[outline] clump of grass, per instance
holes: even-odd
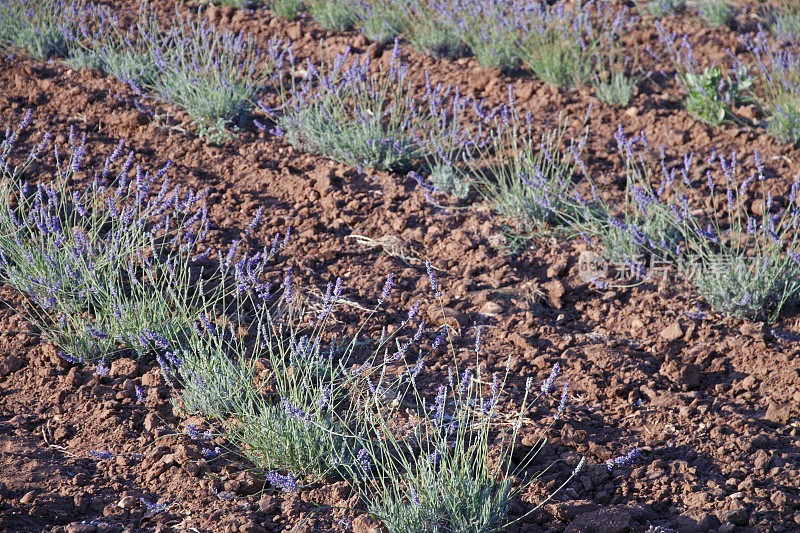
[[[645,6],[652,16],[657,17],[662,17],[671,14],[677,13],[683,10],[685,6],[684,0],[650,0]]]
[[[358,21],[358,11],[354,3],[350,0],[310,0],[308,7],[310,13],[317,22],[326,29],[333,31],[342,32],[350,30],[354,28]]]
[[[282,109],[280,115],[265,109],[276,121],[278,131],[293,145],[314,150],[334,159],[361,167],[406,171],[425,160],[430,163],[458,149],[467,138],[462,119],[468,102],[452,89],[428,86],[423,102],[414,102],[412,89],[407,78],[407,67],[399,62],[400,48],[396,45],[389,66],[373,69],[368,57],[353,57],[348,53],[339,55],[331,64],[323,64],[320,71],[309,62],[305,67],[305,80],[298,83],[294,77],[292,85],[281,89]],[[449,107],[444,103],[452,97]]]
[[[83,190],[68,190],[67,185],[79,171],[88,151],[84,141],[70,134],[68,160],[60,159],[56,149],[53,163],[55,170],[52,178],[33,187],[17,178],[37,159],[47,146],[47,136],[23,164],[12,167],[9,156],[19,134],[8,129],[2,148],[3,171],[0,183],[0,229],[0,274],[5,282],[26,294],[35,306],[30,317],[45,337],[60,346],[66,358],[73,360],[98,360],[129,351],[141,358],[180,336],[183,320],[193,306],[188,268],[197,238],[201,240],[206,230],[205,211],[200,204],[202,197],[190,192],[181,197],[177,191],[170,191],[168,180],[163,178],[168,166],[153,175],[136,169],[135,176],[129,176],[133,160],[132,153],[114,176],[110,168],[122,153],[122,144],[109,156],[89,187]],[[149,191],[158,184],[160,188],[155,196]]]
[[[734,21],[734,10],[730,3],[726,0],[703,0],[698,3],[698,13],[703,20],[710,25],[716,27],[728,26]]]

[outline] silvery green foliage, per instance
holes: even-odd
[[[27,51],[34,59],[43,61],[53,57],[65,57],[80,39],[80,23],[85,14],[79,3],[68,4],[55,0],[5,0],[0,3],[0,45],[9,46]]]
[[[405,13],[406,6],[404,0],[391,0],[374,4],[369,4],[365,6],[366,11],[362,16],[361,32],[371,41],[385,44],[394,41],[405,29],[407,17]]]
[[[470,166],[478,190],[497,213],[508,218],[519,228],[525,231],[535,230],[547,225],[552,226],[567,225],[573,223],[580,210],[575,207],[572,197],[573,187],[573,175],[579,168],[580,160],[578,156],[583,146],[583,141],[570,141],[568,146],[562,146],[565,140],[567,121],[560,118],[557,124],[539,136],[534,133],[530,113],[521,118],[513,106],[513,99],[510,105],[502,108],[490,121],[490,141],[485,150],[485,158],[494,153],[495,163],[487,167],[476,160],[475,164]]]
[[[388,68],[372,66],[369,56],[355,57],[348,52],[338,55],[331,64],[323,64],[320,69],[308,62],[301,68],[295,65],[292,85],[281,89],[281,107],[279,112],[261,106],[278,123],[274,131],[295,146],[315,151],[339,161],[357,166],[402,172],[410,170],[424,159],[428,164],[468,150],[468,137],[464,119],[470,100],[459,95],[457,89],[427,84],[423,101],[415,101],[407,67],[399,62],[400,48],[396,44]]]
[[[300,0],[270,0],[269,5],[269,9],[278,16],[291,20],[295,19],[300,11],[305,7]]]
[[[470,188],[469,182],[461,175],[456,168],[451,165],[438,165],[431,168],[429,178],[432,184],[436,189],[460,199],[464,199],[468,196]]]
[[[647,9],[653,17],[662,17],[671,14],[680,12],[685,6],[684,0],[650,0],[646,5]]]
[[[53,150],[54,174],[33,187],[21,177],[48,149],[49,135],[45,136],[24,161],[16,163],[13,154],[19,135],[27,126],[27,118],[16,131],[8,127],[0,152],[0,275],[5,282],[27,294],[38,310],[32,318],[45,337],[59,345],[69,360],[95,360],[124,351],[132,351],[140,357],[162,348],[184,327],[182,321],[192,304],[188,267],[197,243],[208,229],[201,195],[172,189],[165,175],[169,165],[152,174],[133,166],[133,154],[118,162],[123,153],[123,144],[106,157],[102,168],[96,170],[89,186],[83,189],[70,189],[67,185],[77,173],[92,172],[81,167],[88,152],[85,135],[79,139],[71,129],[67,149],[68,157],[61,157],[57,145]],[[117,172],[111,172],[114,165],[121,167]]]
[[[779,46],[772,42],[767,33],[761,30],[753,38],[741,38],[755,60],[761,91],[760,105],[769,115],[767,126],[768,131],[782,144],[796,144],[800,139],[800,58],[800,52],[796,43],[792,40]]]
[[[726,0],[701,0],[698,4],[698,11],[702,19],[710,25],[715,27],[728,26],[734,19],[734,11],[732,5]]]
[[[313,17],[320,25],[329,30],[341,32],[347,31],[353,29],[358,21],[359,6],[351,0],[310,0],[308,4],[309,11]]]

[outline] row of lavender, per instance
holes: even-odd
[[[663,157],[660,169],[646,162],[621,135],[617,140],[627,170],[625,204],[609,203],[597,194],[582,159],[580,138],[565,144],[563,123],[541,138],[534,136],[530,116],[519,117],[510,92],[508,104],[488,111],[453,88],[427,83],[424,94],[416,94],[396,45],[388,65],[372,65],[369,58],[341,54],[328,64],[296,63],[290,50],[273,41],[267,54],[254,48],[253,40],[243,34],[218,34],[213,27],[177,14],[173,26],[163,31],[154,17],[145,13],[124,37],[103,46],[67,47],[68,61],[99,57],[104,68],[138,89],[148,84],[161,96],[182,104],[205,125],[224,124],[233,114],[219,115],[219,108],[244,110],[244,102],[259,94],[254,79],[273,80],[278,89],[278,109],[257,103],[275,125],[271,130],[292,144],[356,166],[411,173],[424,186],[464,196],[473,183],[500,214],[510,216],[522,229],[556,224],[600,244],[611,259],[632,261],[631,269],[642,270],[641,257],[654,257],[677,266],[716,310],[758,320],[775,320],[784,306],[796,303],[799,297],[797,235],[797,183],[787,198],[775,198],[766,190],[750,190],[753,183],[763,184],[762,164],[756,164],[757,174],[742,180],[738,175],[737,155],[714,157],[707,164],[718,162],[723,176],[727,209],[691,205],[690,200],[716,195],[716,184],[712,176],[691,176],[695,166],[690,153],[685,156],[683,169],[668,169]],[[725,83],[718,67],[696,75],[697,62],[686,39],[679,44],[659,26],[663,39],[678,65],[686,68],[687,105],[699,115],[722,122],[731,114],[730,105],[744,81]],[[60,33],[83,43],[88,35],[115,35],[112,15],[91,5],[63,16],[43,11],[25,15],[27,21],[66,20],[72,23],[59,26]],[[794,99],[792,56],[778,49],[770,60],[783,66],[781,82],[770,84],[781,99]],[[698,194],[687,194],[699,179],[710,187]],[[286,57],[290,75],[275,77]],[[691,83],[698,83],[708,90],[692,93]],[[227,98],[239,94],[237,87],[250,96]],[[720,264],[734,264],[720,273]],[[660,185],[652,177],[663,175]],[[217,109],[204,114],[196,110]]]
[[[775,42],[764,28],[755,35],[742,35],[742,42],[749,51],[756,74],[755,80],[733,54],[729,74],[720,65],[701,65],[694,56],[686,35],[680,42],[661,27],[657,18],[681,11],[685,7],[682,1],[651,1],[638,14],[603,3],[592,1],[576,6],[565,2],[547,3],[515,1],[477,2],[473,0],[380,0],[372,2],[357,0],[317,0],[306,4],[312,16],[327,29],[341,31],[358,27],[370,39],[377,42],[388,42],[402,35],[416,48],[428,53],[453,57],[474,54],[481,65],[511,71],[526,67],[545,83],[565,87],[591,85],[599,99],[612,105],[628,105],[637,85],[653,73],[642,70],[638,51],[622,44],[621,37],[637,27],[653,23],[659,31],[664,50],[674,61],[677,81],[686,94],[685,106],[698,120],[715,127],[727,122],[743,124],[733,113],[731,107],[739,102],[756,101],[768,129],[779,142],[792,144],[800,140],[800,106],[797,49],[800,24],[800,10],[791,6],[763,12],[764,21],[779,38]],[[714,26],[730,25],[736,12],[726,0],[705,0],[697,4],[698,15]],[[275,0],[268,5],[280,16],[295,18],[304,4],[295,0]],[[649,56],[657,60],[662,52],[646,49]],[[760,81],[757,91],[752,90],[756,80]]]
[[[385,311],[394,280],[390,274],[372,311],[354,334],[336,330],[332,320],[342,291],[341,280],[330,283],[322,307],[307,310],[297,304],[290,269],[274,289],[269,278],[281,277],[274,265],[289,236],[278,236],[263,250],[250,250],[248,237],[258,229],[261,213],[227,250],[213,251],[203,244],[208,227],[203,195],[171,186],[164,167],[154,174],[132,165],[133,153],[124,156],[124,142],[95,170],[81,166],[85,158],[103,162],[71,130],[67,146],[52,145],[52,158],[46,157],[52,137],[29,131],[30,114],[16,129],[7,125],[0,148],[2,200],[0,207],[0,278],[27,296],[31,305],[22,307],[45,339],[55,343],[70,362],[98,361],[101,373],[108,359],[122,355],[157,359],[166,378],[181,390],[185,408],[216,419],[229,439],[277,489],[292,491],[327,480],[346,479],[370,511],[394,531],[420,531],[445,524],[454,530],[493,531],[505,524],[509,502],[542,474],[530,469],[550,426],[564,414],[569,394],[565,383],[558,408],[527,455],[516,452],[523,419],[537,413],[539,401],[549,397],[559,373],[557,366],[539,388],[528,378],[522,399],[509,396],[510,375],[481,375],[481,331],[475,339],[475,363],[458,365],[448,327],[427,329],[415,303],[393,333],[370,339],[370,318]],[[443,351],[453,357],[448,377],[426,376],[426,361]],[[428,269],[432,295],[441,298],[433,269]],[[562,477],[562,487],[582,468],[583,461]],[[623,465],[636,455],[609,462],[609,470]],[[67,186],[84,178],[89,184],[83,189]],[[30,151],[22,150],[19,139],[25,139]],[[530,504],[530,513],[547,500]],[[422,387],[432,379],[440,385]],[[267,361],[265,372],[256,370]]]

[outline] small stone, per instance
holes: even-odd
[[[558,309],[562,308],[563,304],[562,300],[566,292],[566,288],[563,282],[558,279],[552,279],[543,285],[543,289],[545,290],[549,304],[554,308]]]
[[[32,503],[34,500],[36,495],[36,491],[32,490],[24,494],[20,499],[20,503],[27,505]]]
[[[587,500],[575,500],[551,505],[551,511],[559,520],[566,521],[574,520],[577,516],[595,511],[599,509],[599,505],[593,501]],[[587,477],[591,484],[591,479]]]
[[[96,533],[97,529],[96,524],[80,523],[69,524],[66,528],[66,533]]]
[[[480,308],[480,314],[487,316],[496,316],[502,313],[503,309],[500,305],[494,302],[488,301]]]
[[[788,404],[779,404],[775,402],[770,402],[765,413],[765,419],[776,424],[782,425],[786,425],[790,417],[790,409]]]
[[[353,533],[388,533],[388,529],[379,521],[374,518],[371,515],[363,514],[353,520],[352,525]]]
[[[661,337],[669,341],[673,341],[681,338],[684,334],[683,330],[678,322],[673,322],[659,333]]]
[[[771,495],[770,500],[776,507],[785,507],[787,503],[788,499],[786,493],[780,491],[776,491]]]
[[[154,428],[158,426],[158,419],[155,413],[150,412],[146,416],[143,424],[146,431],[153,431]]]
[[[259,525],[254,522],[249,522],[245,524],[238,527],[238,533],[267,533],[267,529],[260,525]]]
[[[117,506],[122,509],[131,509],[136,506],[138,502],[136,498],[129,495],[125,495],[117,504]]]
[[[747,524],[749,517],[749,510],[745,507],[740,507],[723,512],[721,517],[723,522],[729,522],[736,525],[743,525]]]
[[[266,514],[273,514],[278,510],[279,503],[276,497],[268,494],[265,494],[260,498],[258,506],[260,511]]]
[[[13,355],[9,355],[0,365],[0,377],[4,377],[20,369],[23,365],[23,361],[19,358]]]
[[[120,358],[122,359],[117,359],[112,362],[109,373],[111,376],[115,376],[133,378],[138,377],[139,365],[133,360],[129,358]]]

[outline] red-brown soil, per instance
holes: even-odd
[[[518,385],[529,376],[542,381],[554,363],[560,363],[574,393],[566,418],[555,425],[540,461],[564,460],[544,485],[551,488],[584,455],[588,463],[581,476],[543,508],[508,529],[523,531],[613,532],[636,531],[800,531],[800,318],[794,309],[772,327],[708,313],[703,319],[686,316],[699,299],[694,289],[674,276],[629,288],[599,291],[579,279],[576,260],[585,246],[575,241],[539,239],[518,256],[502,254],[502,225],[474,194],[452,211],[430,205],[412,179],[384,172],[359,173],[353,168],[298,151],[248,123],[237,141],[218,148],[177,127],[182,115],[173,111],[170,122],[136,109],[133,91],[111,78],[91,71],[73,72],[58,62],[40,63],[18,56],[0,62],[0,116],[5,123],[18,121],[27,107],[34,110],[34,131],[66,134],[70,125],[87,134],[93,151],[104,156],[124,137],[144,168],[155,169],[172,160],[172,179],[191,188],[208,188],[213,245],[237,239],[260,205],[265,207],[265,228],[252,244],[265,245],[274,233],[291,225],[294,235],[279,267],[292,267],[300,286],[319,286],[341,275],[347,299],[368,305],[375,300],[388,271],[399,278],[390,307],[400,313],[419,298],[433,323],[441,320],[417,255],[438,267],[447,314],[469,343],[476,325],[487,325],[483,350],[488,371],[505,370],[507,360]],[[210,461],[201,458],[202,447],[226,446],[223,441],[193,441],[183,432],[190,421],[202,432],[211,426],[172,405],[178,394],[166,386],[155,364],[115,361],[108,377],[96,377],[93,369],[72,367],[58,357],[55,348],[24,332],[31,328],[11,309],[2,310],[0,342],[0,531],[368,531],[375,528],[356,512],[318,506],[352,507],[357,504],[344,484],[328,484],[287,496],[269,489],[232,453]],[[702,161],[712,148],[749,154],[758,147],[767,163],[769,186],[784,194],[800,169],[800,151],[777,144],[762,131],[728,126],[712,131],[689,117],[671,80],[661,89],[644,84],[627,110],[596,102],[589,119],[588,165],[611,196],[623,184],[612,135],[620,122],[631,134],[643,129],[653,146],[664,145],[669,158],[691,151]],[[434,80],[456,84],[490,104],[505,101],[507,84],[514,84],[518,104],[532,111],[541,128],[561,111],[582,118],[588,104],[590,90],[555,90],[524,74],[510,77],[479,67],[474,59],[433,59],[404,48],[404,58],[418,74],[426,68]],[[385,54],[355,34],[331,35],[311,21],[285,22],[262,10],[251,12],[222,8],[207,12],[220,26],[251,31],[264,41],[274,34],[291,36],[299,56],[319,57],[319,38],[332,53],[348,45],[380,57]],[[738,46],[734,31],[710,29],[690,17],[668,18],[667,27],[690,35],[699,55],[711,61],[725,57],[725,48]],[[632,467],[609,472],[603,462],[638,445],[642,455]],[[389,252],[401,246],[409,261],[347,238],[354,234],[387,241]],[[658,46],[654,30],[645,28],[626,36],[631,44]],[[528,511],[533,500],[526,495],[512,505],[511,519]],[[166,510],[150,514],[140,499],[168,504]],[[136,2],[111,2],[131,16]],[[19,303],[12,290],[2,290],[4,302]],[[109,451],[114,458],[97,460],[91,452]],[[147,401],[137,402],[134,386],[144,389]],[[448,363],[444,356],[431,370],[443,371]],[[357,312],[344,308],[344,320],[357,318]],[[158,113],[163,107],[146,100]]]

